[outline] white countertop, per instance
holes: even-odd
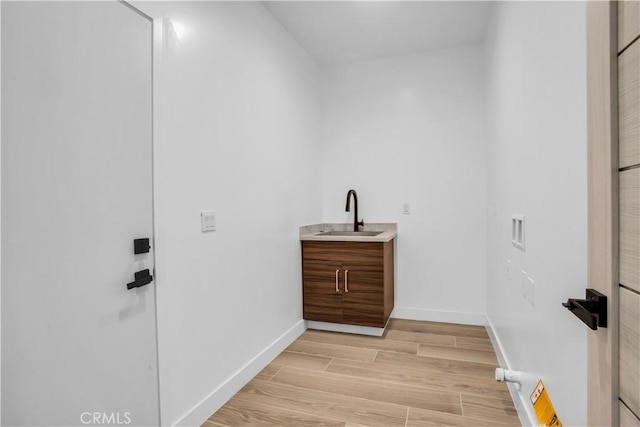
[[[347,236],[325,235],[318,235],[318,233],[333,231],[353,231],[353,223],[324,223],[302,226],[299,229],[300,240],[305,241],[340,241],[363,242],[388,242],[397,236],[397,223],[373,223],[369,224],[365,223],[364,227],[359,227],[359,231],[381,231],[381,233],[375,236],[363,236],[355,235]]]

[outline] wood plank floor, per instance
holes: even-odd
[[[520,425],[516,412],[505,384],[496,383],[493,376],[497,361],[485,329],[481,327],[392,319],[383,338],[308,330],[202,425],[206,427],[270,425],[277,426],[445,426],[477,427],[481,426]]]

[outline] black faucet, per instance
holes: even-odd
[[[362,220],[358,222],[358,203],[357,194],[355,190],[351,189],[348,192],[346,202],[346,206],[345,210],[350,213],[350,204],[351,196],[353,196],[354,202],[354,226],[353,231],[358,233],[358,226],[364,226],[364,221]]]

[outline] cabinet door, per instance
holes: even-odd
[[[355,265],[345,266],[344,272],[345,278],[345,291],[343,294],[343,323],[357,325],[377,327],[383,327],[385,323],[384,314],[384,296],[382,263],[379,267],[367,266],[366,267]]]
[[[309,320],[336,323],[342,323],[342,274],[341,265],[321,260],[309,259],[303,259],[303,315],[304,319]],[[336,292],[336,281],[338,290]]]
[[[344,281],[343,306],[343,323],[366,326],[383,327],[385,322],[384,313],[384,260],[382,243],[359,243],[344,253],[345,263],[343,263]]]

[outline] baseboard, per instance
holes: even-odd
[[[400,307],[396,306],[391,315],[392,318],[448,323],[470,325],[485,326],[486,315],[482,313],[476,313],[449,311],[435,310],[407,307]]]
[[[228,379],[178,421],[173,425],[180,426],[200,426],[215,412],[222,406],[279,354],[298,338],[306,329],[305,321],[301,320],[278,338],[260,353],[236,372]]]
[[[532,427],[538,425],[537,419],[532,411],[531,406],[528,402],[528,396],[522,394],[516,387],[515,383],[507,383],[508,388],[522,426]],[[501,342],[488,316],[485,316],[485,325],[499,363],[502,368],[513,369],[505,352]]]
[[[380,328],[376,327],[362,326],[343,324],[313,321],[306,321],[307,329],[314,329],[326,331],[346,333],[373,336],[382,336],[388,323],[384,327]]]

